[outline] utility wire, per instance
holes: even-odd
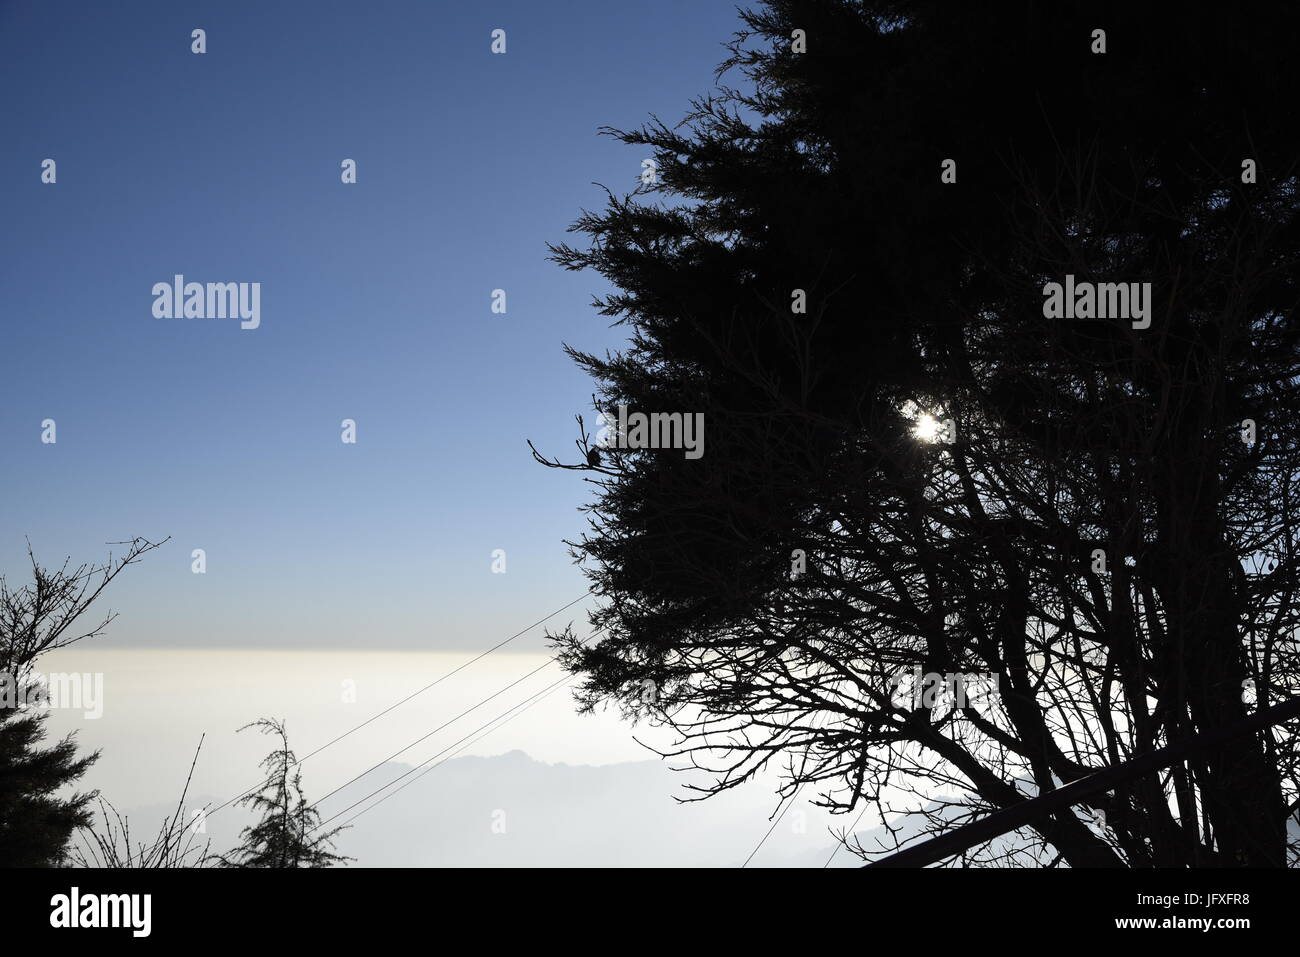
[[[804,787],[809,782],[805,781],[798,786],[785,806],[764,835],[742,865],[742,869],[746,868],[771,835],[797,799]],[[804,764],[807,764],[807,754],[805,751]]]
[[[589,592],[576,598],[525,628],[488,649],[427,685],[414,692],[323,745],[295,763],[300,764],[330,746],[430,689],[520,637],[588,596]]]
[[[774,821],[757,845],[751,852],[740,868],[745,869],[762,847],[797,799],[805,784],[801,783]]]
[[[555,662],[552,658],[451,718],[424,734],[393,754],[351,778],[333,789],[313,803],[312,808],[317,806],[351,784],[373,772],[453,723],[541,671]]]
[[[589,596],[590,591],[570,601],[564,605],[523,629],[482,652],[431,682],[370,717],[322,745],[303,757],[298,759],[287,767],[291,769],[300,765],[312,757],[316,755],[397,708],[436,686],[442,682],[479,661],[545,622],[576,604]],[[205,820],[220,811],[240,801],[264,787],[279,775],[270,775],[257,784],[241,793],[227,800],[211,811],[204,813]],[[164,841],[160,839],[151,850],[161,845]],[[519,682],[514,682],[503,691]],[[489,698],[478,704],[485,703]]]
[[[487,723],[490,725],[496,723],[495,727],[489,728],[445,757],[426,768],[413,778],[382,797],[343,822],[339,827],[346,827],[363,815],[367,813],[415,782],[438,766],[450,760],[471,746],[510,722],[563,686],[573,682],[573,676],[568,676],[560,679],[513,708],[514,714],[507,712]],[[347,809],[332,816],[330,820],[346,812]],[[391,782],[384,787],[392,786],[399,778]],[[439,757],[435,753],[434,758]],[[363,797],[363,801],[369,799]],[[321,826],[329,821],[325,821]]]
[[[856,832],[857,827],[862,818],[865,814],[867,809],[866,804],[855,819],[847,834],[852,834]],[[843,842],[836,844],[827,860],[823,865],[823,869],[828,867],[836,855]]]
[[[316,809],[326,800],[348,786],[383,766],[439,731],[444,729],[466,715],[555,663],[557,659],[553,657],[542,664],[423,735],[393,754],[335,788],[309,806],[306,810]],[[410,769],[398,778],[357,802],[335,814],[318,826],[318,828],[385,789],[392,784],[428,763],[427,761]],[[498,715],[465,737],[469,737],[502,716]],[[600,634],[604,629],[600,629],[583,640],[583,644]],[[463,737],[449,748],[467,739]],[[502,714],[508,714],[511,708]]]

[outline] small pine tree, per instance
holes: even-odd
[[[51,747],[39,747],[45,735],[45,714],[6,708],[0,710],[0,867],[53,867],[65,864],[66,850],[75,830],[90,823],[92,815],[89,805],[96,793],[77,793],[66,799],[53,796],[61,789],[78,780],[97,759],[99,752],[78,758],[72,734]]]
[[[219,858],[221,866],[246,868],[322,868],[354,859],[333,853],[333,838],[344,828],[337,828],[317,834],[321,821],[319,813],[306,799],[301,786],[301,772],[296,769],[298,762],[289,745],[283,721],[265,718],[238,729],[257,728],[263,733],[277,735],[281,746],[270,752],[260,765],[268,775],[259,790],[244,797],[237,803],[249,806],[261,816],[259,822],[241,831],[241,845]]]

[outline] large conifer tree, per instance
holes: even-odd
[[[79,779],[98,757],[98,752],[78,757],[71,735],[51,746],[42,747],[46,714],[5,709],[0,711],[0,865],[12,867],[48,867],[62,865],[74,831],[90,822],[92,793],[78,793],[63,797],[58,793]]]
[[[676,724],[684,753],[717,769],[716,790],[738,785],[781,754],[799,754],[787,787],[813,782],[829,806],[848,811],[912,788],[927,798],[957,788],[956,806],[923,806],[925,835],[1177,740],[1232,725],[1255,707],[1300,692],[1296,636],[1297,534],[1290,518],[1300,466],[1296,266],[1300,244],[1293,38],[1300,34],[1300,10],[1282,2],[1223,11],[1130,4],[771,1],[746,16],[727,65],[745,79],[699,101],[683,126],[651,125],[615,136],[653,152],[659,179],[574,224],[589,242],[553,250],[564,267],[595,270],[615,286],[598,310],[630,327],[632,344],[613,357],[571,352],[599,384],[598,411],[704,412],[707,453],[693,462],[676,450],[601,448],[575,464],[598,483],[589,534],[574,545],[605,602],[592,623],[609,631],[589,646],[561,635],[565,664],[583,677],[587,704],[613,699]],[[1300,793],[1293,726],[1209,752],[1094,801],[1102,828],[1067,810],[972,858],[1112,866],[1282,865],[1288,858],[1285,824]],[[1049,318],[1043,290],[1065,281],[1151,284],[1150,317]],[[965,707],[899,700],[899,674],[913,671],[995,678],[998,694]]]

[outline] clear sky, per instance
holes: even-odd
[[[586,585],[561,542],[581,533],[587,488],[576,476],[533,464],[524,440],[572,458],[575,413],[588,411],[592,386],[561,352],[562,342],[597,352],[624,339],[589,307],[600,278],[565,273],[546,260],[545,242],[561,240],[581,208],[601,205],[600,182],[621,193],[634,187],[642,154],[596,134],[601,125],[636,127],[654,113],[673,123],[708,88],[737,20],[733,4],[714,0],[499,2],[177,2],[77,3],[0,0],[0,284],[5,290],[0,415],[6,493],[0,515],[0,568],[20,582],[26,537],[45,561],[102,559],[106,543],[137,535],[173,541],[122,576],[108,597],[120,617],[103,640],[115,646],[460,649],[484,647],[583,593]],[[190,282],[261,282],[261,327],[243,331],[236,320],[154,318],[152,287],[180,273]],[[340,183],[341,162],[356,159],[358,183]],[[194,548],[206,550],[207,574],[190,573]],[[192,29],[206,30],[207,53],[191,53]],[[494,288],[507,291],[506,315],[490,311]],[[357,421],[356,445],[339,440],[345,418]],[[42,420],[56,420],[57,443],[42,444]],[[506,550],[506,574],[491,573],[492,550]],[[40,182],[45,158],[57,161],[57,183]],[[495,28],[506,30],[506,54],[489,51]]]

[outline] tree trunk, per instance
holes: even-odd
[[[1170,736],[1177,737],[1187,719],[1198,733],[1212,732],[1248,717],[1242,689],[1247,673],[1240,629],[1242,596],[1235,584],[1241,573],[1227,543],[1221,512],[1214,388],[1191,382],[1175,390],[1174,413],[1155,466],[1158,516],[1159,591],[1167,625],[1165,639],[1155,648],[1156,666],[1161,677],[1160,704]],[[1196,779],[1218,853],[1219,866],[1286,866],[1285,806],[1279,778],[1256,735],[1208,751],[1204,757],[1205,772]]]

